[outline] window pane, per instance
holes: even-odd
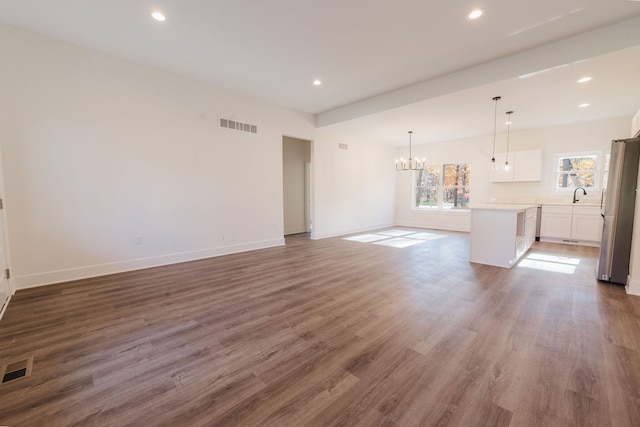
[[[416,200],[415,207],[428,207],[438,207],[437,192],[438,194],[437,187],[432,188],[420,187],[416,187]]]
[[[444,187],[443,202],[443,208],[463,208],[468,206],[469,200],[469,187]]]
[[[418,175],[416,183],[416,187],[431,187],[439,185],[440,175],[440,168],[437,166],[430,166],[425,169],[418,171]]]
[[[597,155],[591,155],[590,156],[570,157],[560,157],[558,164],[558,172],[568,172],[591,171],[595,171],[596,166]]]
[[[430,166],[423,170],[418,172],[416,179],[414,206],[421,208],[459,208],[468,207],[469,201],[470,164],[444,164],[446,165]]]
[[[580,172],[578,173],[559,173],[558,175],[557,188],[562,189],[568,188],[585,187],[595,187],[595,173],[591,172]]]
[[[460,185],[462,186],[469,185],[470,177],[470,164],[445,164],[444,167],[444,186],[456,186]]]

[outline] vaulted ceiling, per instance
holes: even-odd
[[[305,0],[212,0],[150,1],[23,0],[0,2],[0,21],[197,80],[249,94],[317,116],[318,125],[333,128],[355,138],[404,144],[409,127],[417,132],[415,142],[430,142],[490,133],[493,125],[493,96],[502,95],[501,111],[515,110],[513,129],[550,125],[634,114],[640,107],[640,1],[622,0],[480,0],[429,1],[331,0],[320,2]],[[166,16],[166,22],[154,21],[149,12],[160,9]],[[477,20],[469,20],[466,15],[476,7],[485,13]],[[586,84],[576,84],[576,80],[586,74],[594,78]],[[320,79],[323,85],[313,86],[313,79]],[[589,108],[576,107],[589,102]]]

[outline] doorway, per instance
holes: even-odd
[[[311,233],[313,225],[311,212],[312,208],[311,185],[312,174],[311,141],[284,136],[283,141],[283,213],[284,235],[304,233]]]

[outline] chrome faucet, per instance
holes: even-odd
[[[583,191],[583,195],[585,195],[586,197],[587,193],[586,190],[582,187],[578,187],[574,190],[573,197],[573,202],[574,204],[579,201],[576,196],[576,192],[581,189]]]

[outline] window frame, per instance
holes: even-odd
[[[411,208],[414,210],[427,212],[436,210],[454,212],[469,211],[470,197],[464,202],[464,206],[459,207],[451,206],[445,206],[445,193],[446,189],[463,189],[463,195],[470,195],[470,181],[472,162],[455,162],[453,163],[443,163],[426,165],[424,169],[434,168],[438,168],[438,181],[437,185],[418,186],[419,170],[414,171],[412,182],[412,204]],[[467,179],[467,184],[453,185],[445,185],[445,168],[452,165],[455,166],[463,166],[468,165],[469,169],[469,179]],[[432,189],[436,189],[436,193],[437,205],[421,206],[417,205],[417,193],[419,188]]]
[[[441,165],[436,164],[426,165],[423,170],[428,170],[431,168],[437,168],[438,172],[438,181],[436,185],[418,186],[418,178],[421,170],[413,170],[412,189],[412,205],[414,209],[421,210],[429,210],[438,209],[442,202],[440,195],[441,195],[442,179],[442,174]],[[436,195],[437,205],[417,206],[417,194],[418,188],[432,189],[435,188],[436,190]]]
[[[595,169],[587,171],[585,173],[593,173],[593,186],[589,187],[585,187],[587,190],[600,191],[602,178],[601,179],[602,160],[603,156],[601,151],[578,151],[580,152],[556,153],[554,157],[552,184],[554,193],[570,193],[580,186],[570,186],[563,188],[558,187],[558,182],[561,175],[570,175],[570,171],[562,172],[557,169],[562,158],[569,158],[590,157],[595,156]]]

